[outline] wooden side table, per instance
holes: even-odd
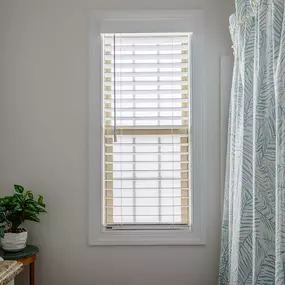
[[[38,247],[30,245],[27,245],[27,247],[21,251],[17,252],[7,252],[2,249],[0,251],[0,256],[5,260],[16,260],[24,264],[25,265],[29,265],[30,285],[35,285],[35,262],[37,255],[39,251]]]

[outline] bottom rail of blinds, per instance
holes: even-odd
[[[157,224],[153,223],[145,224],[131,224],[125,223],[127,224],[109,224],[105,225],[105,229],[110,230],[156,230],[190,230],[191,228],[191,226],[187,224],[169,224],[171,223],[165,224]]]

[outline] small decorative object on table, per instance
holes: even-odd
[[[35,283],[35,262],[37,255],[39,251],[38,247],[30,245],[27,245],[26,248],[19,252],[8,252],[0,249],[0,256],[5,260],[15,260],[25,265],[29,265],[30,267],[30,285],[34,285]]]
[[[39,195],[36,201],[34,198],[34,196],[31,190],[25,191],[24,187],[20,185],[14,185],[15,193],[13,196],[7,196],[0,199],[0,233],[2,248],[6,251],[15,252],[23,250],[26,246],[27,239],[28,233],[25,228],[19,228],[22,223],[26,220],[36,222],[40,222],[39,217],[39,213],[46,213],[45,206],[43,201],[43,197]]]

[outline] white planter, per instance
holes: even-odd
[[[1,239],[2,248],[6,251],[14,252],[19,251],[20,251],[26,247],[27,237],[28,237],[28,233],[26,230],[25,232],[17,233],[5,233],[4,238]]]

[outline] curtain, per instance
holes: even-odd
[[[230,111],[227,161],[224,211],[219,279],[219,285],[252,284],[285,284],[284,264],[285,260],[285,13],[285,0],[236,0],[236,12],[230,19],[230,29],[232,37],[235,56]]]

